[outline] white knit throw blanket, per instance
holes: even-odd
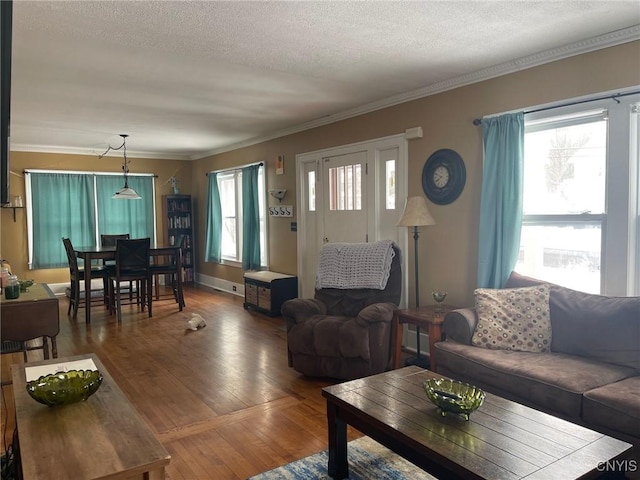
[[[393,248],[395,242],[388,240],[371,243],[331,243],[324,245],[319,254],[318,271],[316,283],[316,289],[328,288],[347,289],[357,289],[366,288],[383,290],[386,286],[389,277],[392,260],[395,255]]]

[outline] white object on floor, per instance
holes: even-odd
[[[188,322],[188,328],[192,330],[197,330],[206,326],[206,323],[203,317],[202,318],[199,314],[193,313],[191,318]]]

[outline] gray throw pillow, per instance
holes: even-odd
[[[474,292],[478,323],[472,338],[472,344],[482,348],[532,352],[550,352],[552,335],[549,306],[550,289],[547,284],[530,287],[506,289],[476,289]]]

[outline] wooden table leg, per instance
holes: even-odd
[[[443,336],[442,327],[442,321],[437,322],[430,322],[428,325],[429,347],[429,361],[430,365],[429,369],[434,372],[436,372],[436,362],[435,347],[435,343],[441,341]]]
[[[84,266],[85,298],[85,320],[86,324],[89,324],[91,320],[91,261],[91,254],[86,253],[82,258],[84,259]]]
[[[328,433],[328,475],[335,480],[340,480],[348,477],[347,444],[347,434],[346,423],[339,419],[337,413],[339,408],[334,404],[327,401]]]
[[[401,354],[403,335],[403,329],[401,324],[400,324],[398,311],[395,311],[393,319],[394,343],[393,358],[393,369],[397,369],[400,368],[401,358]]]
[[[47,337],[45,336],[42,337],[43,347],[43,354],[44,360],[48,360],[49,358],[49,353]]]

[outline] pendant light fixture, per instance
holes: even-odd
[[[124,176],[124,187],[118,190],[112,197],[114,199],[141,199],[138,193],[133,189],[129,187],[128,182],[128,175],[129,171],[126,150],[126,140],[129,134],[120,134],[123,140],[122,146],[115,148],[110,146],[105,153],[100,156],[101,159],[105,155],[111,150],[118,150],[123,149],[123,153],[124,161],[122,168]]]

